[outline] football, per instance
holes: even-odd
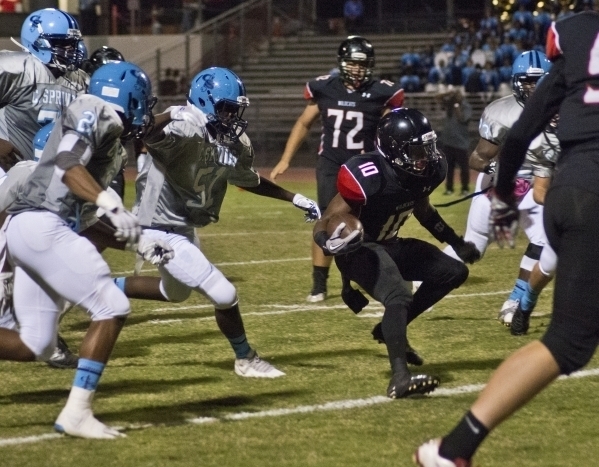
[[[327,233],[330,237],[341,223],[345,223],[345,226],[340,234],[340,238],[342,239],[346,237],[355,230],[360,230],[360,235],[353,240],[352,243],[359,241],[363,241],[364,235],[364,231],[363,226],[359,219],[350,213],[345,213],[343,214],[335,214],[329,218],[327,225]]]

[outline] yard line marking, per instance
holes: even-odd
[[[256,412],[241,412],[229,414],[218,417],[198,417],[187,419],[185,423],[196,424],[208,424],[223,421],[239,421],[258,418],[275,417],[291,415],[321,412],[335,410],[348,410],[376,405],[384,403],[398,402],[385,396],[380,395],[359,399],[342,400],[314,405],[303,405],[289,408],[273,409]],[[438,388],[427,397],[447,397],[478,392],[484,388],[486,384],[472,384],[451,388]],[[0,447],[32,443],[62,437],[63,435],[56,433],[42,435],[0,439]],[[576,379],[599,375],[599,368],[577,371],[569,376],[560,376],[558,380]],[[118,428],[129,430],[138,430],[156,426],[152,424],[134,424]]]
[[[254,265],[260,264],[271,263],[281,263],[288,262],[305,261],[312,259],[309,257],[303,257],[301,258],[290,258],[278,259],[258,260],[254,260],[239,262],[232,262],[214,263],[214,265],[218,267],[229,266]],[[116,276],[129,275],[134,273],[134,269],[129,271],[124,271],[112,272],[112,276]],[[151,269],[142,269],[141,272],[151,272],[156,271],[156,267]]]

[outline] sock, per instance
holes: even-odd
[[[245,333],[240,336],[236,338],[228,338],[235,353],[237,359],[247,358],[251,350],[251,349],[247,340]]]
[[[533,290],[528,283],[527,283],[525,292],[522,297],[520,303],[521,308],[524,313],[529,314],[533,311],[538,299],[539,293]]]
[[[114,283],[118,286],[121,291],[125,292],[125,285],[126,277],[118,277],[113,279]]]
[[[313,271],[312,275],[313,279],[313,283],[312,294],[314,295],[319,293],[323,293],[327,291],[327,282],[329,271],[329,267],[313,266]]]
[[[522,279],[517,279],[513,289],[509,297],[507,298],[510,300],[521,300],[527,286],[527,282]]]
[[[105,364],[103,363],[83,358],[79,358],[78,365],[73,384],[74,387],[78,387],[86,390],[93,391],[97,388],[98,382],[102,374]]]
[[[443,439],[439,448],[439,455],[452,461],[459,458],[466,460],[470,460],[480,445],[484,440],[490,431],[469,411],[454,429]]]

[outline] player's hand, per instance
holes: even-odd
[[[496,241],[501,249],[507,244],[511,248],[515,248],[515,238],[517,233],[519,213],[516,205],[512,203],[507,203],[498,198],[494,193],[491,197],[491,211],[489,221],[489,231],[492,239]]]
[[[185,121],[194,126],[201,127],[206,125],[207,121],[206,116],[196,107],[192,104],[184,106],[174,106],[170,108],[170,115],[172,120],[177,121]]]
[[[326,256],[346,254],[358,249],[362,245],[361,236],[361,231],[357,229],[352,231],[345,237],[341,239],[341,233],[346,226],[345,222],[341,222],[335,229],[330,237],[325,243],[323,251]]]
[[[139,222],[136,216],[122,207],[121,205],[110,210],[106,210],[105,213],[116,230],[114,235],[117,240],[126,242],[126,248],[133,249],[139,241],[141,234],[141,227],[139,226]]]
[[[288,169],[289,165],[289,163],[282,161],[280,161],[273,169],[270,174],[270,179],[274,181],[278,175],[282,174]]]
[[[305,222],[312,222],[321,218],[321,213],[319,208],[316,202],[300,194],[295,194],[293,201],[293,205],[305,211]]]
[[[461,260],[465,263],[471,264],[476,262],[480,260],[481,254],[473,242],[463,240],[463,237],[460,237],[461,242],[458,244],[452,246],[455,252]]]
[[[142,234],[137,248],[137,254],[145,261],[147,261],[154,265],[164,264],[174,257],[175,254],[173,249],[168,243],[161,240],[155,240],[147,237]]]

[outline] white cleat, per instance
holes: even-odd
[[[512,322],[513,317],[517,309],[519,304],[519,300],[513,300],[507,299],[504,303],[497,317],[500,322],[507,327],[510,327]]]
[[[471,467],[471,462],[462,459],[458,459],[454,462],[448,459],[441,457],[438,452],[441,441],[441,439],[433,439],[421,445],[413,455],[413,460],[415,464],[421,467]]]
[[[277,369],[266,361],[262,360],[254,350],[251,351],[247,358],[235,360],[235,373],[240,376],[246,377],[263,378],[275,378],[286,375],[285,373]]]
[[[321,293],[313,294],[308,295],[306,299],[309,302],[313,303],[320,302],[325,300],[327,295],[325,291]]]
[[[104,424],[95,418],[91,410],[87,409],[82,411],[76,412],[69,410],[65,407],[56,420],[54,425],[55,431],[77,437],[93,439],[113,439],[127,436],[115,429]]]

